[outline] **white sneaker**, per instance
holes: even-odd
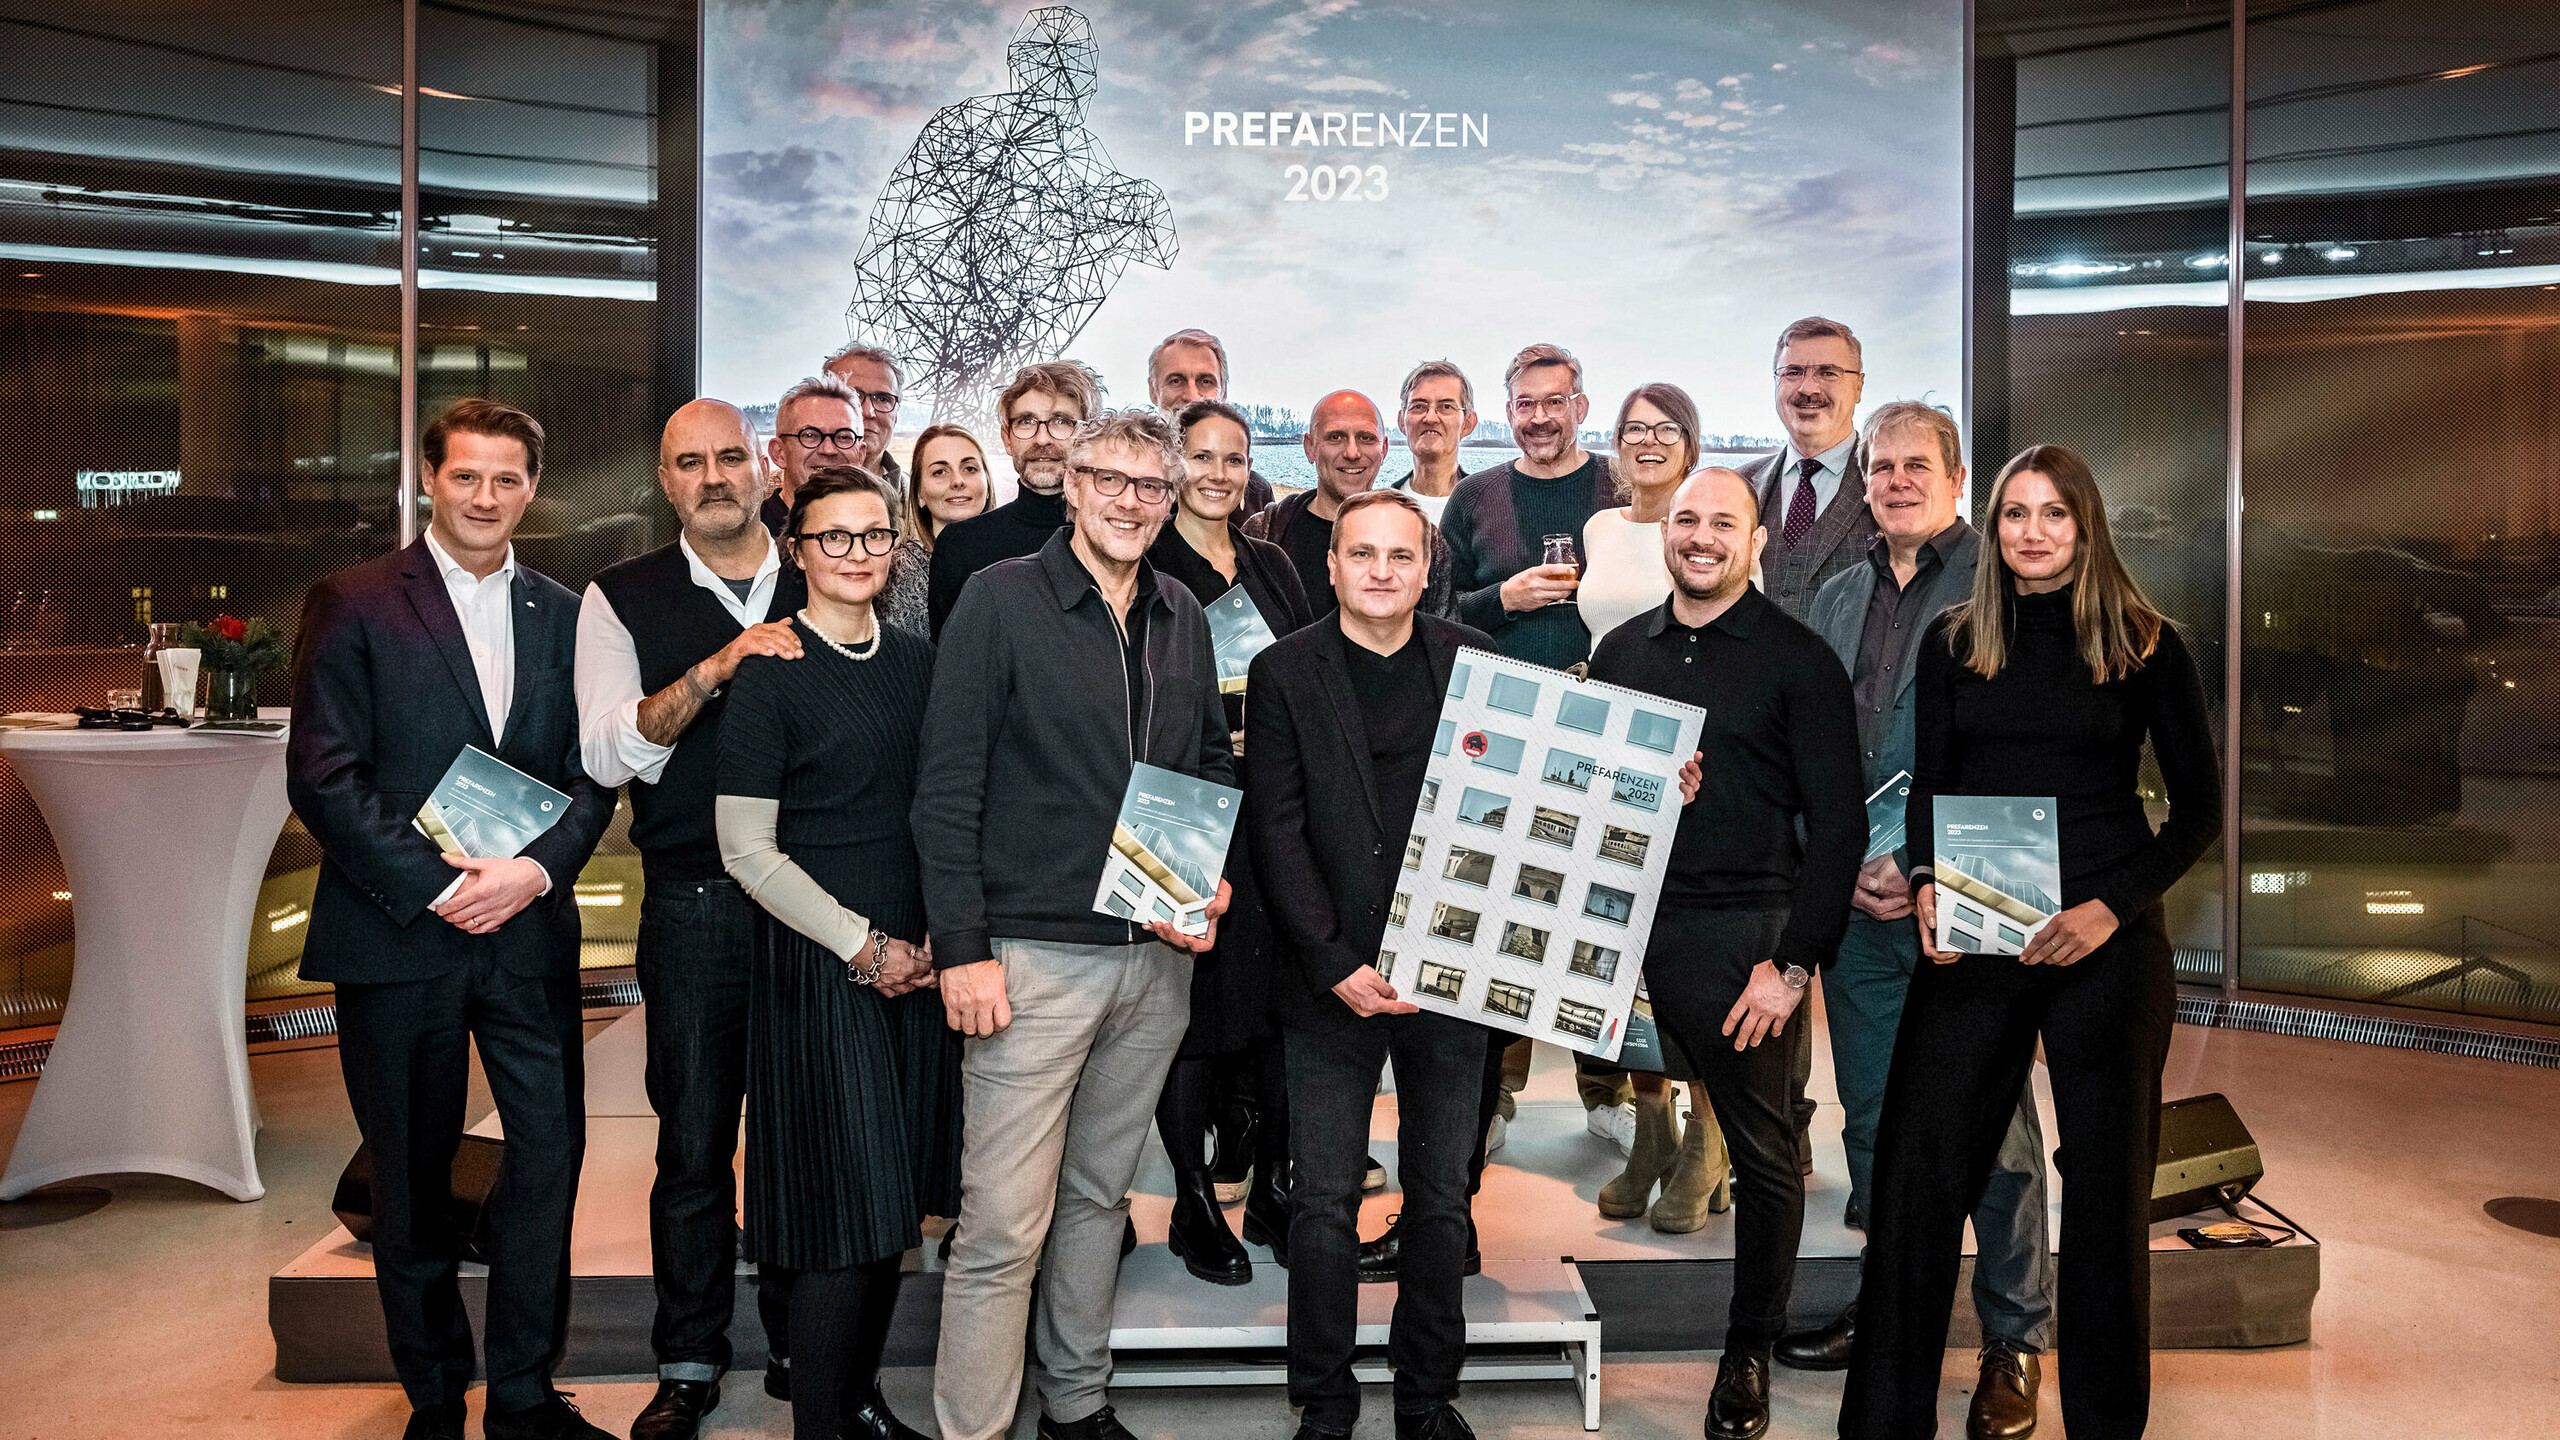
[[[1630,1103],[1593,1108],[1587,1111],[1586,1128],[1593,1136],[1612,1142],[1624,1156],[1631,1157],[1635,1139],[1636,1119],[1634,1106]]]
[[[1500,1152],[1507,1140],[1507,1119],[1497,1112],[1492,1118],[1487,1128],[1486,1139],[1486,1152],[1488,1156]]]

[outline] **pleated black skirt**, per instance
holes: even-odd
[[[924,1216],[958,1214],[961,1134],[960,1037],[948,1028],[939,992],[924,989],[891,999],[849,980],[843,960],[783,924],[761,915],[751,983],[745,1159],[745,1250],[751,1260],[796,1269],[830,1269],[876,1261],[919,1245]],[[922,916],[891,906],[866,911],[892,937],[920,941]]]

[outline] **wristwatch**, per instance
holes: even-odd
[[[1801,991],[1807,987],[1811,978],[1810,973],[1803,966],[1790,963],[1780,973],[1780,979],[1790,988]]]

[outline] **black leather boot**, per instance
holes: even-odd
[[[1209,1283],[1232,1286],[1250,1283],[1252,1260],[1228,1227],[1223,1213],[1216,1201],[1211,1170],[1203,1169],[1176,1174],[1175,1199],[1168,1232],[1168,1245],[1174,1255],[1182,1259],[1190,1274]]]
[[[1775,1344],[1773,1352],[1776,1362],[1793,1369],[1812,1371],[1839,1371],[1849,1368],[1856,1325],[1856,1304],[1855,1300],[1830,1323],[1817,1329],[1789,1334]]]
[[[1391,1283],[1397,1281],[1400,1252],[1400,1215],[1391,1217],[1389,1229],[1376,1239],[1360,1244],[1357,1261],[1359,1278],[1362,1283]],[[1462,1265],[1462,1275],[1476,1275],[1482,1271],[1482,1259],[1476,1226],[1470,1215],[1467,1230],[1467,1243]]]
[[[1222,1109],[1214,1128],[1216,1143],[1212,1171],[1219,1203],[1226,1204],[1245,1198],[1247,1184],[1255,1165],[1256,1138],[1259,1130],[1259,1120],[1252,1105],[1242,1097],[1232,1097]]]
[[[1287,1159],[1267,1156],[1255,1164],[1241,1224],[1244,1241],[1269,1247],[1275,1264],[1285,1269],[1288,1265],[1288,1236],[1291,1212],[1291,1178]]]
[[[1720,1359],[1717,1378],[1709,1398],[1704,1428],[1708,1440],[1756,1440],[1767,1432],[1770,1422],[1769,1387],[1769,1361],[1765,1354],[1727,1349]]]
[[[861,1403],[842,1416],[842,1434],[845,1440],[931,1440],[928,1436],[904,1424],[891,1411],[876,1384]]]

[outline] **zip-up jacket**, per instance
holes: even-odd
[[[1233,785],[1232,749],[1205,617],[1186,587],[1166,583],[1142,560],[1131,615],[1144,615],[1142,671],[1133,685],[1122,624],[1061,530],[1035,555],[993,564],[970,579],[940,636],[911,817],[937,968],[992,959],[992,940],[1009,938],[1092,944],[1135,944],[1149,932],[1091,908],[1134,762]]]

